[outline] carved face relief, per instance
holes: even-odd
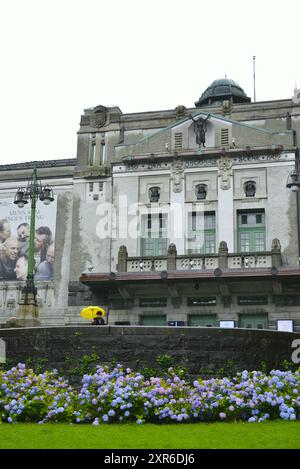
[[[256,183],[253,181],[248,181],[244,184],[244,188],[245,196],[248,197],[255,197],[256,191]]]
[[[160,188],[156,186],[149,188],[149,196],[150,202],[158,202],[160,197]]]
[[[207,195],[207,185],[205,184],[198,184],[195,188],[195,192],[197,200],[202,200],[206,199]]]

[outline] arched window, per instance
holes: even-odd
[[[256,183],[253,181],[248,181],[244,183],[244,188],[245,196],[248,197],[255,197],[256,191]]]
[[[207,193],[207,185],[205,184],[198,184],[195,188],[195,192],[197,200],[202,200],[206,199]]]
[[[160,188],[156,186],[149,188],[149,196],[150,202],[158,202],[160,197]]]

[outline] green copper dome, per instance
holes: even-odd
[[[221,104],[225,100],[229,100],[235,103],[239,103],[250,102],[251,98],[247,97],[246,93],[244,91],[237,83],[230,79],[224,78],[215,80],[204,92],[199,99],[195,104],[196,107],[201,107],[206,105],[215,104]]]

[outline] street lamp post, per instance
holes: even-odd
[[[296,197],[297,219],[297,223],[298,245],[298,261],[300,265],[300,219],[299,215],[300,201],[299,195],[300,195],[300,176],[299,172],[300,168],[299,158],[300,160],[299,153],[299,148],[297,147],[295,151],[295,167],[291,172],[288,177],[286,185],[286,187],[290,189],[291,191],[296,193]]]
[[[28,267],[25,287],[23,287],[19,304],[19,316],[17,320],[18,325],[38,325],[38,315],[37,292],[34,282],[34,270],[35,266],[34,257],[35,228],[36,206],[37,200],[43,201],[45,205],[49,205],[54,200],[52,187],[48,185],[42,186],[37,177],[37,169],[34,168],[31,178],[28,183],[26,188],[19,188],[16,193],[14,202],[19,208],[23,208],[31,199],[30,228],[28,258]]]

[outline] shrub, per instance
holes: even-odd
[[[74,392],[65,379],[58,376],[57,369],[51,372],[47,371],[41,374],[37,374],[31,369],[26,369],[24,364],[19,363],[17,366],[12,368],[6,372],[0,372],[0,420],[10,422],[24,421],[39,422],[48,420],[57,421],[68,421],[73,418],[73,411],[72,407],[76,399]]]
[[[100,422],[123,422],[134,421],[138,423],[149,422],[160,423],[167,422],[202,421],[206,422],[219,421],[238,421],[259,422],[277,418],[288,420],[300,419],[300,369],[294,372],[290,371],[273,370],[268,374],[261,371],[244,371],[232,377],[220,377],[208,379],[197,379],[192,383],[185,382],[183,369],[179,375],[177,369],[169,368],[164,376],[146,376],[117,364],[113,369],[103,366],[97,366],[96,371],[83,376],[81,390],[75,391],[64,378],[58,376],[57,370],[37,374],[31,369],[26,369],[25,364],[19,364],[9,370],[0,372],[0,419],[6,422],[29,421],[42,423],[50,421],[57,422],[90,422],[97,426]]]

